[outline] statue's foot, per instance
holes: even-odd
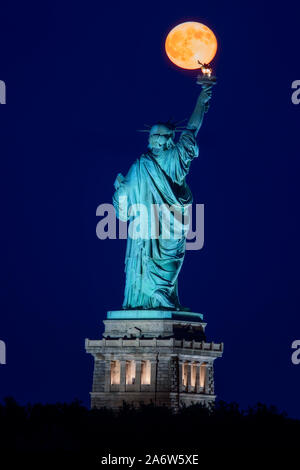
[[[178,305],[180,306],[176,307],[176,311],[180,311],[189,312],[191,311],[191,309],[187,307],[183,307],[182,305]]]

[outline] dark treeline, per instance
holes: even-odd
[[[40,404],[20,406],[11,398],[6,398],[0,408],[0,455],[8,454],[14,456],[23,454],[60,455],[71,455],[80,454],[99,459],[104,455],[129,455],[166,453],[171,454],[185,453],[189,450],[199,453],[200,449],[226,449],[249,448],[274,449],[299,446],[300,428],[300,421],[289,418],[283,413],[279,413],[275,408],[260,404],[243,412],[236,403],[228,404],[219,401],[212,411],[197,405],[182,409],[176,415],[165,407],[142,406],[138,409],[133,409],[126,405],[117,413],[107,409],[90,410],[77,401],[70,404]]]

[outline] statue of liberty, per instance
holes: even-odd
[[[175,144],[175,137],[176,125],[170,122],[158,123],[151,127],[149,134],[148,151],[133,163],[125,178],[120,173],[115,182],[116,191],[113,197],[113,201],[117,216],[122,221],[132,220],[136,212],[133,208],[138,208],[140,223],[140,236],[128,236],[125,263],[126,280],[125,293],[123,305],[123,309],[157,309],[184,310],[179,301],[178,292],[178,276],[184,260],[186,240],[186,235],[188,230],[187,209],[192,202],[192,194],[186,182],[186,177],[189,171],[192,160],[198,156],[198,147],[196,141],[196,137],[202,124],[204,114],[208,109],[212,85],[203,85],[194,110],[186,126],[181,132],[178,142]],[[157,216],[153,216],[153,208],[162,207]],[[155,237],[153,235],[155,223]]]

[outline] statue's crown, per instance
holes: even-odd
[[[137,131],[140,132],[145,132],[150,133],[152,127],[157,126],[164,126],[168,128],[172,133],[177,132],[181,132],[184,128],[185,130],[185,126],[179,126],[179,124],[185,121],[186,121],[186,119],[179,121],[177,121],[177,122],[170,119],[167,121],[159,121],[155,123],[155,124],[151,126],[147,124],[144,124],[145,129],[139,130]]]

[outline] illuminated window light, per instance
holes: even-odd
[[[149,385],[151,382],[151,364],[149,360],[146,360],[141,362],[141,384],[145,385]]]
[[[202,363],[200,366],[200,387],[203,388],[204,388],[205,383],[206,371],[206,363]]]
[[[191,386],[194,387],[196,386],[196,377],[197,369],[197,365],[196,363],[192,363],[191,368]]]
[[[187,386],[188,380],[188,364],[186,361],[184,364],[183,362],[182,369],[182,384],[183,386]]]
[[[120,384],[120,361],[116,360],[117,361],[111,361],[111,370],[110,368],[111,374],[111,384]]]
[[[135,383],[136,371],[136,365],[135,361],[131,360],[132,361],[126,361],[126,383],[127,385],[131,384],[130,385]]]

